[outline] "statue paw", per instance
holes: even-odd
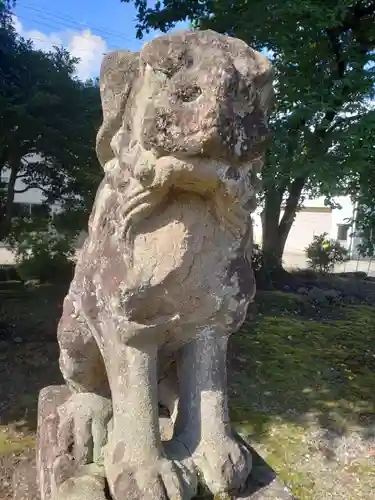
[[[90,465],[85,465],[80,468],[79,472],[62,483],[53,496],[54,500],[106,500],[107,498],[105,490],[105,483],[104,468],[91,463]]]
[[[100,461],[102,450],[107,441],[107,430],[108,424],[112,416],[112,406],[110,400],[104,398],[92,393],[75,393],[62,405],[58,408],[59,422],[57,438],[58,440],[59,456],[56,460],[55,475],[59,475],[58,469],[60,463],[62,467],[66,467],[67,460],[74,461],[75,467]]]
[[[195,497],[197,489],[197,480],[194,473],[194,478],[181,463],[161,457],[151,463],[146,462],[138,465],[130,465],[130,461],[124,459],[124,456],[120,462],[116,462],[116,447],[113,454],[106,451],[105,463],[106,475],[111,494],[114,500],[122,500],[126,499],[139,500],[149,499],[150,500],[189,500]]]
[[[252,463],[252,456],[250,451],[239,438],[229,436],[225,436],[221,441],[216,436],[215,439],[202,440],[198,447],[192,454],[192,459],[195,465],[201,474],[204,485],[214,494],[227,493],[240,493],[244,487],[251,471]]]

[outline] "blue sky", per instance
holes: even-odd
[[[17,31],[26,38],[32,39],[36,48],[49,51],[54,45],[62,45],[68,48],[73,55],[79,57],[81,61],[77,69],[78,76],[84,79],[98,74],[100,63],[104,53],[116,49],[139,50],[145,40],[153,38],[157,33],[153,32],[142,41],[136,39],[136,11],[133,4],[122,3],[118,0],[53,0],[18,0],[16,8],[14,21]]]

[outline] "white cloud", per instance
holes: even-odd
[[[80,59],[77,68],[76,74],[80,79],[84,80],[98,75],[103,55],[108,49],[106,41],[99,36],[94,34],[88,29],[77,31],[70,30],[54,32],[47,34],[37,30],[25,30],[20,20],[15,16],[13,16],[13,23],[16,30],[23,38],[32,40],[35,48],[45,51],[52,50],[54,46],[63,46],[68,49],[71,55]]]
[[[100,67],[103,55],[107,50],[107,42],[99,36],[93,34],[87,29],[86,29],[80,33],[72,35],[67,47],[72,55],[80,59],[80,61],[77,66],[77,72],[81,79],[86,79],[92,76],[96,76],[99,72]]]
[[[12,15],[12,19],[13,25],[17,33],[21,33],[23,29],[22,28],[22,24],[17,17],[18,16]]]

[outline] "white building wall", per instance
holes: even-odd
[[[318,207],[307,207],[299,212],[290,231],[285,247],[285,252],[291,253],[293,254],[304,253],[305,248],[313,241],[314,236],[317,236],[325,232],[331,235],[332,229],[332,213],[330,209],[326,209],[324,212],[320,211],[316,211]]]
[[[41,204],[43,201],[42,191],[38,189],[33,188],[23,193],[16,193],[14,201],[20,203]],[[26,186],[21,180],[17,180],[16,185],[16,190],[23,190]],[[4,175],[4,180],[7,181],[7,179]]]
[[[22,193],[16,193],[14,200],[17,203],[22,203],[39,204],[43,203],[44,199],[43,193],[40,189],[32,188]],[[21,191],[26,188],[26,184],[21,179],[17,179],[15,187],[15,191]],[[3,182],[7,182],[9,178],[9,171],[5,171],[2,176],[1,181]]]
[[[294,254],[304,254],[304,250],[308,244],[312,241],[314,236],[326,232],[333,239],[337,239],[338,235],[338,228],[340,224],[350,224],[354,214],[354,207],[350,197],[337,197],[333,200],[342,207],[330,209],[324,205],[324,197],[319,198],[305,201],[303,210],[298,212],[287,241],[285,251]],[[253,214],[254,232],[254,242],[261,244],[262,238],[261,207]],[[358,238],[354,239],[352,235],[353,231],[351,226],[347,232],[346,240],[339,242],[352,251],[359,242]]]

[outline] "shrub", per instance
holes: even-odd
[[[342,246],[338,241],[327,238],[328,234],[324,233],[314,237],[312,242],[305,250],[305,251],[310,268],[321,273],[327,273],[332,271],[335,265],[335,264],[343,262],[346,258],[348,253],[347,249]]]
[[[262,248],[257,244],[253,244],[252,253],[252,269],[254,273],[257,289],[268,290],[273,288],[273,284],[269,270],[265,268],[264,263],[264,256]]]
[[[19,281],[19,276],[17,272],[16,267],[12,265],[0,265],[0,284],[1,282],[14,281]]]
[[[22,281],[18,280],[10,280],[6,281],[0,281],[0,292],[6,290],[4,291],[11,290],[16,290],[23,289],[24,287],[24,285]],[[1,332],[1,327],[0,330]]]
[[[58,255],[52,256],[47,253],[41,253],[34,254],[20,261],[17,267],[18,273],[23,281],[38,280],[42,283],[62,283],[71,281],[73,276],[74,262],[63,255]]]
[[[48,282],[53,283],[64,282],[68,282],[72,279],[74,267],[73,257],[74,253],[74,246],[71,238],[56,231],[52,225],[44,230],[18,233],[14,246],[16,253],[17,271],[20,277],[23,281],[34,280],[38,280],[42,283]]]

